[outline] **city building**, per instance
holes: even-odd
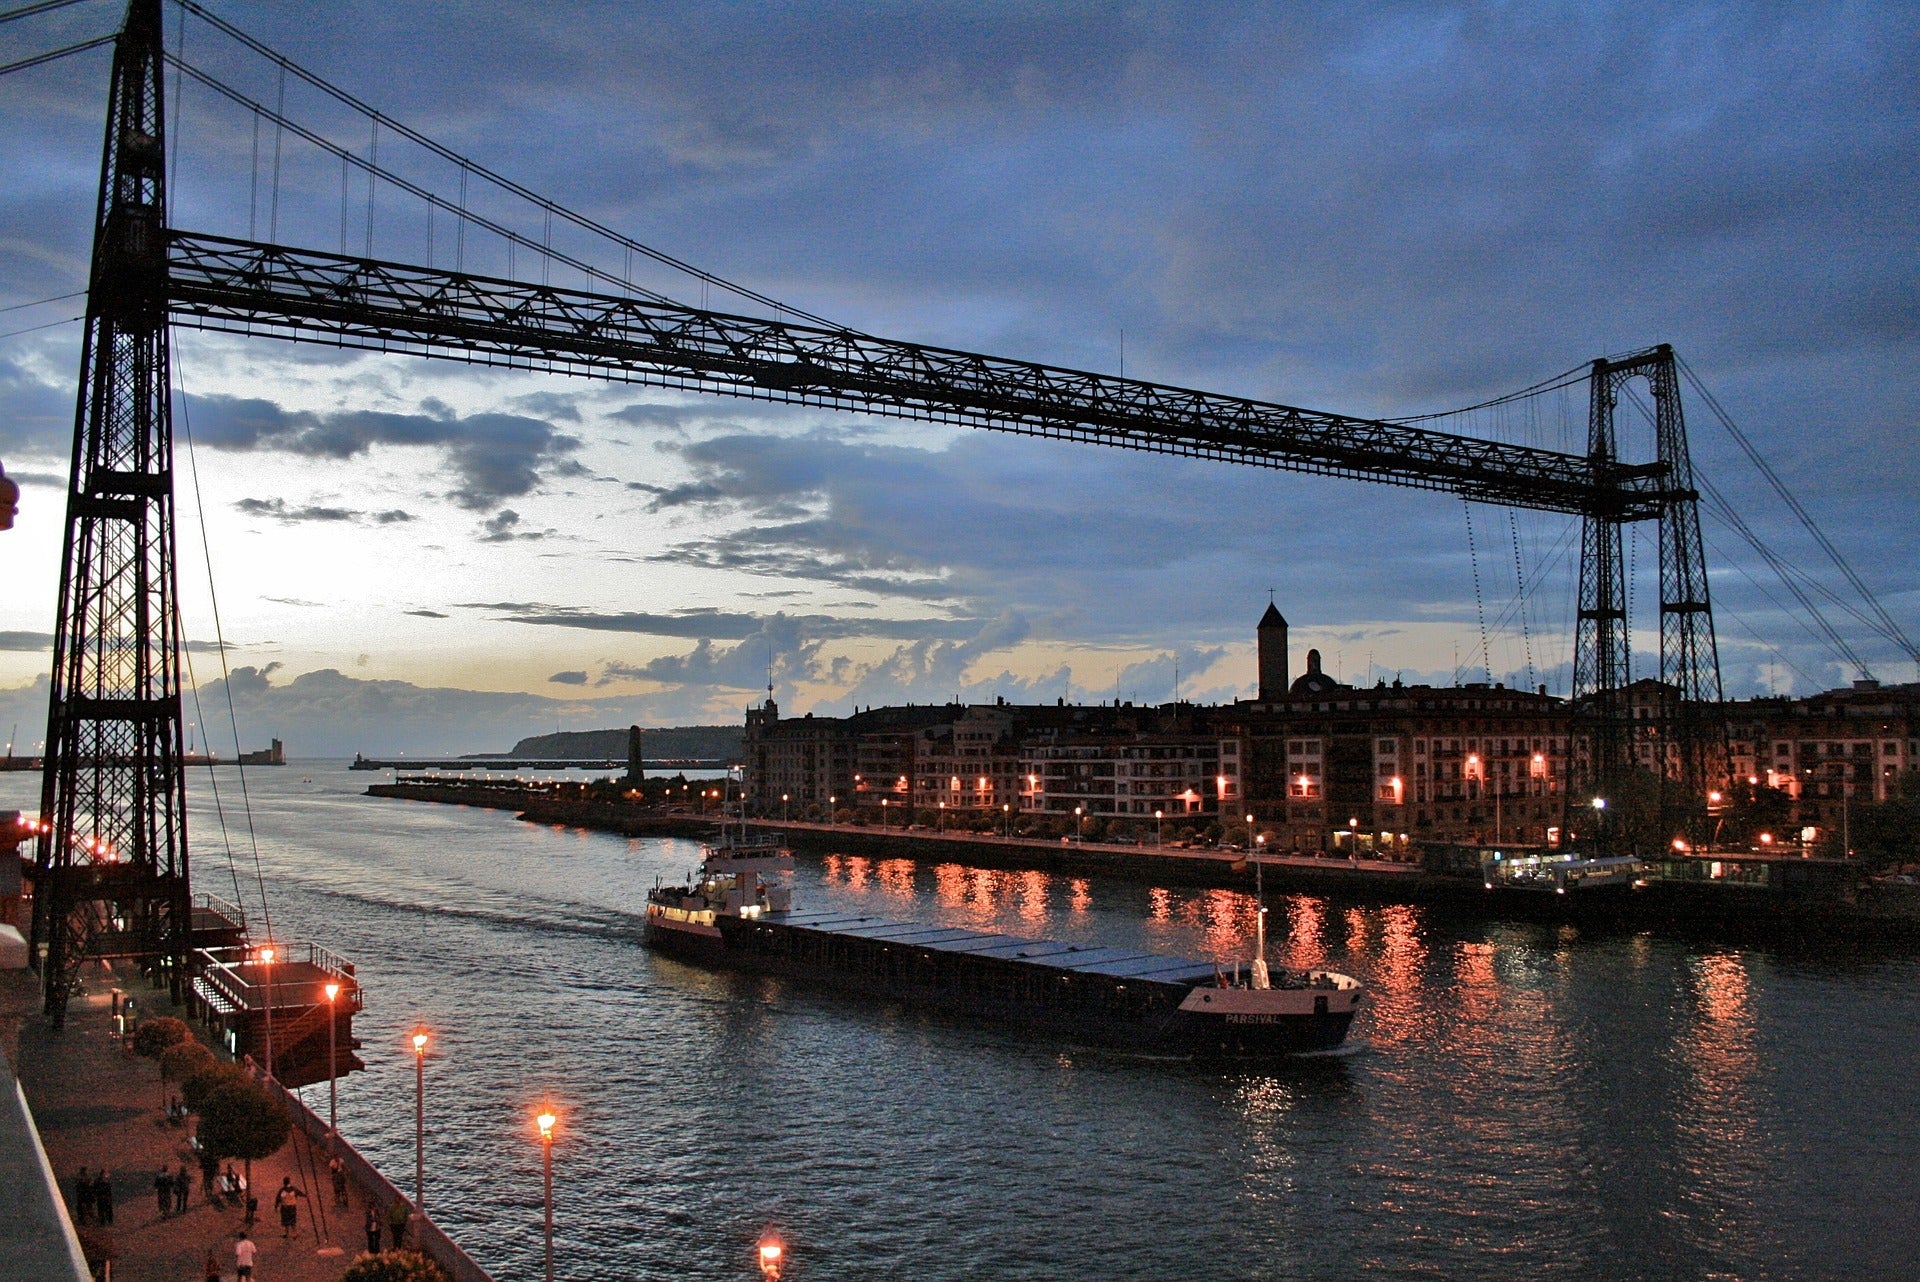
[[[763,812],[852,807],[859,813],[984,812],[1068,818],[1218,820],[1234,825],[1248,815],[1272,849],[1409,853],[1423,843],[1554,846],[1567,836],[1569,772],[1584,750],[1566,699],[1485,682],[1443,687],[1379,681],[1370,687],[1351,686],[1324,672],[1318,650],[1309,650],[1298,676],[1290,671],[1287,621],[1271,602],[1257,624],[1256,697],[1224,705],[968,705],[866,709],[849,716],[781,719],[773,699],[746,714],[746,780],[748,801]],[[1904,773],[1920,768],[1920,684],[1889,686],[1866,680],[1806,698],[1768,698],[1728,703],[1730,770],[1706,800],[1711,810],[1736,783],[1779,790],[1792,803],[1793,834],[1809,843],[1845,824],[1848,806],[1885,802]],[[1675,777],[1679,764],[1658,733],[1671,709],[1669,688],[1645,679],[1628,688],[1629,743],[1638,767]]]

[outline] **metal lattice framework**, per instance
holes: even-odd
[[[1661,785],[1662,831],[1706,838],[1707,788],[1726,773],[1728,748],[1722,701],[1723,693],[1693,477],[1681,403],[1677,363],[1671,347],[1665,344],[1620,358],[1595,360],[1590,373],[1589,460],[1597,475],[1612,467],[1617,456],[1615,416],[1621,394],[1634,379],[1645,379],[1650,394],[1658,454],[1667,482],[1657,513],[1660,532],[1660,671],[1643,716],[1635,718],[1630,696],[1630,626],[1621,520],[1589,517],[1584,526],[1573,696],[1587,748],[1567,799],[1605,797],[1637,764],[1656,773]]]
[[[114,56],[81,367],[54,652],[42,809],[48,825],[36,848],[32,946],[48,1013],[60,1023],[79,966],[87,957],[134,956],[167,972],[178,999],[190,932],[173,520],[171,412],[166,301],[164,129],[159,0],[132,4]]]
[[[1593,468],[1587,458],[1372,420],[800,324],[176,231],[169,238],[169,303],[175,322],[206,329],[439,357],[811,405],[1450,492],[1487,503],[1626,519],[1657,517],[1667,488],[1663,463]]]

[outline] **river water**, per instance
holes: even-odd
[[[369,1069],[340,1083],[341,1130],[402,1186],[412,1181],[414,1079],[406,1033],[422,1022],[435,1032],[427,1079],[429,1212],[501,1279],[540,1276],[541,1183],[531,1107],[550,1098],[564,1118],[556,1156],[560,1277],[750,1279],[755,1239],[771,1225],[789,1244],[788,1278],[1045,1279],[1515,1278],[1624,1279],[1912,1278],[1919,1275],[1920,960],[1907,951],[1828,939],[1747,943],[1482,920],[1432,909],[1272,896],[1274,960],[1338,968],[1365,980],[1373,997],[1347,1057],[1251,1072],[1120,1057],[758,978],[714,974],[650,955],[638,945],[645,889],[697,862],[696,844],[527,825],[505,813],[369,798],[340,761],[247,772],[261,870],[279,938],[319,941],[357,962],[368,1008],[355,1025]],[[798,902],[1230,960],[1246,955],[1254,908],[1249,895],[899,861],[801,857]],[[195,886],[259,904],[234,771],[218,773],[232,837],[221,838],[204,770],[193,782]],[[37,807],[37,777],[3,775],[0,806]]]

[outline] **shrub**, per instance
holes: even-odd
[[[447,1282],[447,1275],[434,1260],[418,1251],[403,1249],[377,1254],[362,1254],[350,1265],[342,1276],[342,1282]]]
[[[192,1039],[191,1031],[183,1021],[168,1015],[147,1020],[139,1025],[133,1036],[133,1047],[136,1053],[148,1058],[157,1058],[170,1047]]]

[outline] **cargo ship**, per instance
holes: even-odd
[[[741,835],[707,845],[699,871],[688,886],[656,886],[647,900],[644,940],[648,947],[684,960],[783,976],[844,991],[1035,1029],[1078,1045],[1181,1058],[1251,1060],[1333,1052],[1341,1047],[1365,994],[1359,981],[1327,970],[1271,971],[1264,960],[1264,906],[1256,918],[1256,945],[1246,968],[1115,947],[1085,945],[833,911],[798,911],[792,907],[792,855],[778,835]]]

